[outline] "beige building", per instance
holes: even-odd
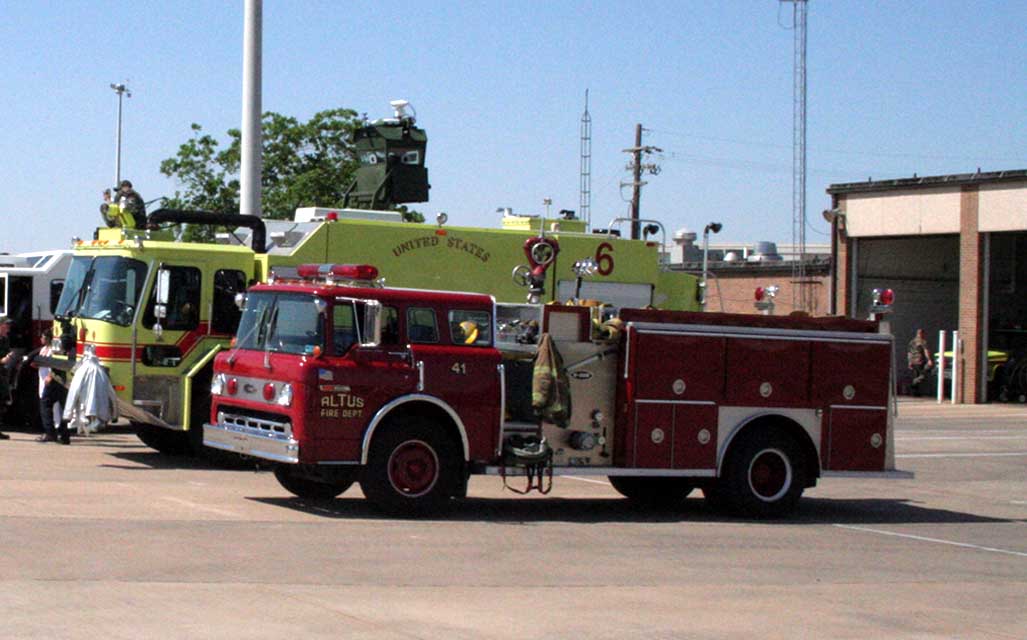
[[[897,339],[897,361],[900,389],[907,378],[904,347],[917,328],[923,328],[933,349],[937,349],[939,331],[959,331],[961,352],[955,390],[957,402],[978,403],[993,399],[1027,400],[1027,210],[1027,170],[1017,170],[863,182],[831,185],[832,209],[824,214],[832,224],[832,255],[835,268],[828,282],[831,312],[865,318],[870,306],[870,292],[875,288],[891,288],[897,294],[890,325]]]

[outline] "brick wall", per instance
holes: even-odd
[[[835,232],[833,241],[836,254],[833,267],[835,271],[834,280],[836,289],[834,293],[835,313],[842,316],[848,316],[850,311],[849,285],[851,278],[849,259],[849,241],[845,231],[845,218],[843,215],[839,222],[834,225]],[[836,197],[835,208],[843,213],[845,212],[846,200],[844,196]]]
[[[963,349],[959,364],[961,369],[957,386],[957,402],[972,403],[983,402],[984,394],[978,383],[982,342],[981,338],[982,316],[981,294],[982,290],[982,241],[979,232],[979,186],[964,186],[961,191],[960,212],[960,258],[959,333]]]
[[[758,286],[776,285],[780,288],[775,301],[775,315],[786,315],[795,309],[792,304],[793,294],[796,284],[792,279],[791,266],[780,268],[711,269],[711,275],[707,289],[707,311],[735,313],[762,313],[754,307],[754,292]],[[807,276],[805,286],[811,289],[814,306],[813,315],[820,316],[829,314],[829,274],[825,268],[812,275]]]

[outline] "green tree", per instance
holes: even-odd
[[[262,116],[262,206],[264,218],[290,219],[296,208],[307,206],[341,207],[358,163],[351,142],[354,130],[363,125],[356,112],[346,109],[332,109],[317,113],[304,124],[295,118],[271,112]],[[217,140],[195,123],[191,126],[193,137],[180,146],[175,156],[161,162],[160,171],[175,180],[182,188],[164,202],[164,207],[206,210],[217,212],[237,212],[239,207],[241,143],[241,132],[237,129],[228,130],[229,145],[222,149]],[[423,216],[415,211],[403,211],[404,220],[423,221]]]

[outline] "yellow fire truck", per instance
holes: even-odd
[[[111,204],[100,208],[109,227],[100,229],[92,241],[78,241],[56,312],[59,353],[49,364],[68,370],[79,360],[90,374],[88,402],[68,401],[79,417],[101,422],[110,411],[90,407],[114,407],[137,428],[141,440],[164,453],[202,449],[202,425],[209,414],[211,372],[215,354],[228,345],[241,317],[234,298],[252,284],[295,275],[296,266],[307,263],[374,263],[383,270],[390,286],[488,293],[500,303],[544,302],[581,298],[600,300],[618,307],[653,307],[676,310],[697,310],[697,278],[665,269],[660,251],[667,238],[659,222],[614,220],[603,233],[589,233],[584,222],[568,214],[554,221],[539,217],[504,215],[502,229],[447,226],[444,213],[432,225],[404,222],[399,212],[385,210],[400,203],[427,201],[429,187],[425,160],[427,134],[398,106],[395,118],[374,121],[357,130],[353,143],[360,165],[341,209],[300,208],[291,221],[201,212],[159,210],[146,218],[145,229],[124,228]],[[181,231],[188,224],[214,225],[231,231],[216,235],[216,242],[182,242]],[[618,222],[638,225],[647,239],[631,240],[619,237]],[[116,400],[97,401],[96,390],[116,396]],[[96,372],[107,378],[98,386],[92,379]]]
[[[576,297],[599,299],[617,306],[696,310],[697,279],[693,276],[667,270],[661,262],[659,243],[581,231],[551,230],[543,236],[561,249],[543,271],[544,282],[534,282],[532,264],[546,262],[546,255],[525,256],[525,242],[538,236],[542,220],[519,229],[490,229],[389,221],[390,211],[300,209],[293,221],[266,221],[248,216],[158,210],[149,219],[151,227],[167,223],[218,224],[237,229],[215,243],[180,242],[170,231],[100,228],[95,240],[75,242],[74,255],[56,311],[59,351],[50,364],[67,370],[87,353],[98,358],[116,394],[119,413],[136,427],[142,441],[161,452],[184,452],[202,447],[202,425],[210,407],[209,387],[214,356],[228,344],[240,318],[234,298],[252,283],[295,274],[295,266],[305,263],[374,262],[383,265],[390,286],[482,292],[493,295],[498,302],[523,303],[533,283],[546,293],[539,303]],[[594,264],[594,274],[580,279],[573,264],[589,257]]]

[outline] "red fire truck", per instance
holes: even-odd
[[[500,475],[514,487],[548,491],[554,475],[603,475],[625,497],[644,503],[675,504],[700,487],[708,500],[750,516],[779,516],[792,511],[804,490],[826,476],[910,477],[893,469],[891,336],[877,332],[877,323],[841,318],[814,318],[619,309],[614,320],[600,323],[612,310],[586,306],[497,304],[490,295],[377,287],[377,269],[367,265],[303,265],[297,278],[253,286],[246,295],[236,343],[215,358],[211,420],[205,427],[205,445],[274,462],[276,479],[290,492],[304,498],[331,499],[358,481],[366,497],[388,512],[425,514],[466,493],[470,474]]]

